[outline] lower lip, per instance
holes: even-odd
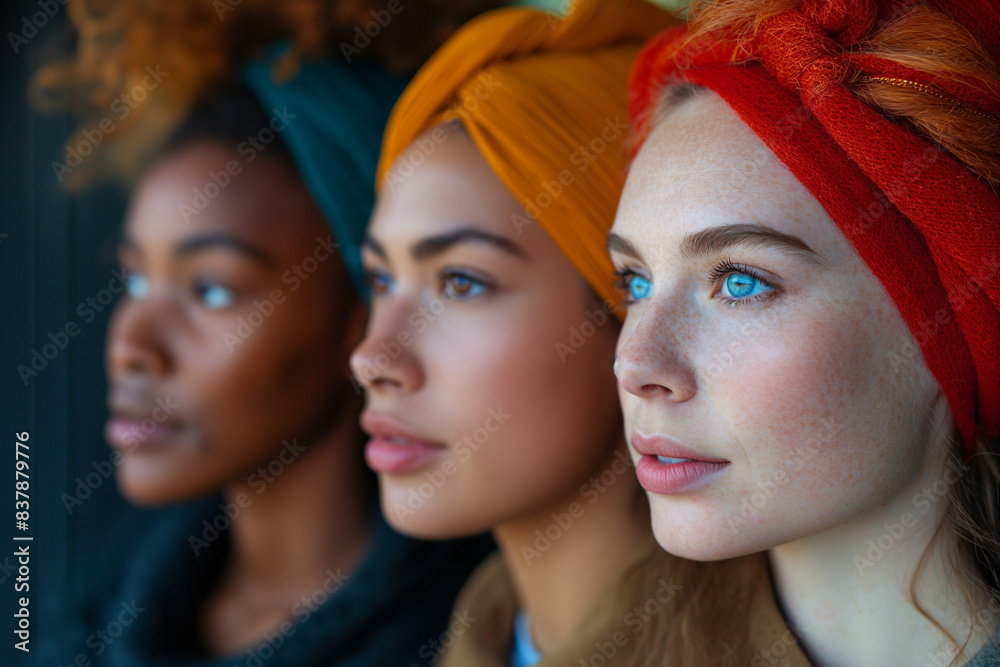
[[[728,467],[729,462],[713,462],[693,460],[670,464],[662,463],[656,456],[643,455],[636,465],[636,472],[640,485],[649,492],[667,495],[677,494],[697,490],[706,486],[718,475]]]
[[[155,422],[151,419],[139,421],[117,418],[113,417],[106,422],[104,431],[105,439],[113,449],[127,452],[145,449],[162,447],[174,442],[180,437],[180,429],[175,425]]]
[[[375,437],[369,440],[365,448],[365,458],[369,466],[377,473],[396,474],[404,474],[421,469],[440,456],[447,450],[443,447],[424,443],[409,443],[405,444],[395,441]]]

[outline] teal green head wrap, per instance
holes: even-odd
[[[276,82],[272,74],[274,59],[246,64],[242,73],[244,81],[265,110],[279,112],[285,122],[279,134],[292,156],[309,192],[319,207],[331,229],[353,283],[361,295],[366,296],[360,253],[360,246],[375,201],[374,184],[383,131],[393,105],[405,86],[407,79],[389,74],[376,65],[357,61],[351,64],[332,60],[305,62],[295,77],[285,82]]]

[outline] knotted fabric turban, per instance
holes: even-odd
[[[859,100],[847,87],[858,79],[923,90],[945,103],[994,121],[1000,117],[997,81],[928,74],[874,55],[866,40],[913,10],[930,8],[952,17],[968,29],[995,63],[1000,62],[1000,7],[988,0],[930,0],[924,3],[878,0],[809,0],[784,4],[785,11],[757,16],[756,31],[725,25],[693,36],[687,27],[665,32],[649,43],[636,63],[630,84],[630,106],[637,140],[647,135],[666,81],[689,81],[717,92],[819,201],[893,299],[915,337],[926,362],[947,398],[967,455],[972,455],[976,438],[1000,432],[1000,202],[996,188],[910,126],[890,119]],[[899,360],[886,359],[887,369]]]
[[[579,0],[565,18],[535,9],[515,8],[496,10],[473,20],[457,33],[419,71],[394,108],[386,130],[378,172],[378,188],[393,190],[400,176],[388,169],[424,131],[449,121],[460,121],[499,179],[552,238],[601,298],[618,306],[620,298],[613,285],[613,268],[604,248],[623,183],[627,157],[625,146],[628,132],[627,86],[629,70],[644,40],[677,21],[666,12],[642,0]],[[531,221],[523,216],[511,220],[512,231]]]

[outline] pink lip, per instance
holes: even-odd
[[[728,467],[729,461],[704,455],[671,439],[660,436],[643,434],[635,432],[630,439],[630,445],[638,453],[642,455],[636,466],[636,472],[640,485],[650,492],[665,495],[678,494],[697,490],[705,487]],[[688,459],[677,463],[662,463],[657,456],[675,459]]]
[[[365,412],[361,418],[361,426],[372,438],[366,443],[365,452],[366,463],[376,472],[390,474],[404,474],[417,471],[445,453],[449,449],[442,443],[425,440],[418,436],[391,417]]]
[[[104,430],[105,439],[113,449],[126,452],[169,445],[177,440],[181,432],[177,424],[168,422],[158,422],[153,418],[141,419],[129,417],[113,416],[106,422]]]

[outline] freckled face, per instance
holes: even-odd
[[[669,111],[647,139],[632,165],[609,243],[616,268],[622,272],[631,300],[618,348],[619,392],[632,454],[650,498],[654,531],[662,547],[678,555],[705,560],[728,558],[785,544],[907,500],[943,460],[926,445],[935,429],[931,407],[940,404],[940,391],[921,359],[895,366],[889,356],[914,340],[890,298],[816,200],[716,94],[705,92]],[[664,463],[657,455],[691,462]]]
[[[450,128],[446,138],[412,173],[387,185],[376,207],[363,257],[372,282],[373,306],[366,337],[352,357],[352,370],[366,385],[365,429],[374,436],[367,449],[368,461],[379,475],[383,512],[396,528],[413,535],[436,538],[476,533],[538,513],[576,493],[611,458],[621,425],[611,370],[617,329],[611,315],[603,326],[591,327],[587,312],[604,312],[579,273],[539,224],[517,226],[525,211],[492,171],[464,130]],[[572,329],[592,334],[573,348]]]
[[[216,143],[196,143],[163,160],[142,180],[130,204],[120,254],[129,282],[127,294],[115,307],[107,338],[106,361],[112,417],[105,431],[110,444],[123,456],[115,472],[120,489],[129,500],[143,505],[175,502],[219,491],[229,484],[242,481],[281,451],[285,440],[304,447],[331,428],[340,413],[342,402],[351,392],[346,356],[360,334],[363,310],[356,300],[347,298],[350,288],[338,252],[325,245],[331,232],[298,177],[264,159],[242,164],[242,170],[202,210],[192,208],[193,191],[203,188],[210,173],[223,171],[235,155]]]

